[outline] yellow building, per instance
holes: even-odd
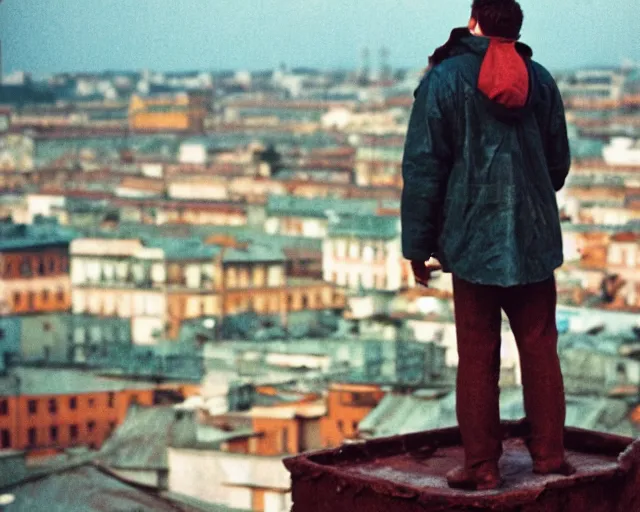
[[[129,106],[129,126],[132,131],[174,131],[197,132],[203,131],[205,118],[209,109],[210,95],[205,92],[182,92],[182,93],[145,96],[132,95]]]

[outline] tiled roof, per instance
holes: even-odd
[[[16,394],[33,396],[42,395],[69,395],[87,393],[143,389],[153,389],[155,384],[138,381],[130,381],[123,379],[116,379],[104,378],[93,372],[78,370],[43,368],[17,367],[10,370],[7,375],[0,377],[0,395],[16,395]],[[19,380],[19,389],[17,385],[16,376]]]
[[[171,499],[159,497],[154,493],[127,484],[88,463],[68,470],[52,471],[46,475],[17,485],[7,490],[16,499],[6,510],[22,510],[32,512],[105,512],[115,510],[131,510],[169,512],[180,510],[187,512],[196,512],[204,509],[182,503],[179,508]]]
[[[157,470],[168,469],[167,452],[170,428],[176,420],[176,413],[172,407],[131,407],[125,420],[101,448],[99,460],[109,467],[116,469],[142,469]]]
[[[220,252],[220,247],[209,245],[204,245],[201,239],[195,238],[188,238],[184,239],[176,238],[143,238],[143,242],[147,247],[160,248],[164,251],[166,260],[171,261],[213,260]]]
[[[296,216],[314,218],[325,218],[328,211],[332,211],[338,214],[370,214],[375,212],[379,205],[378,200],[373,199],[346,199],[324,198],[308,198],[292,196],[285,196],[275,195],[269,197],[267,205],[267,214],[273,216]]]
[[[56,224],[48,223],[24,225],[8,223],[0,223],[0,251],[18,250],[57,245],[66,245],[79,235],[75,231],[70,229],[61,227]]]
[[[421,398],[415,394],[409,395],[387,394],[378,405],[359,425],[359,430],[375,437],[403,434],[449,427],[457,425],[455,409],[455,393],[452,392],[439,399],[429,398]],[[627,435],[632,435],[632,427],[626,416],[629,407],[623,401],[601,398],[567,396],[567,416],[566,425]],[[522,401],[522,391],[518,388],[506,388],[501,390],[500,403],[501,419],[506,420],[517,420],[525,416]]]
[[[267,245],[251,244],[245,249],[240,249],[230,248],[226,249],[223,257],[224,263],[237,263],[268,262],[282,262],[286,261],[286,257],[282,249]]]
[[[352,237],[370,239],[392,239],[400,235],[400,227],[398,218],[391,216],[377,216],[371,215],[363,216],[359,215],[341,217],[338,222],[329,224],[328,235],[331,237]]]

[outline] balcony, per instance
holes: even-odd
[[[523,422],[504,422],[504,454],[499,464],[506,484],[498,491],[466,492],[450,489],[444,476],[451,469],[462,463],[463,457],[459,429],[453,428],[379,439],[285,459],[285,465],[292,475],[293,512],[374,512],[378,511],[411,512],[478,511],[525,512],[628,512],[640,510],[640,441],[581,429],[565,428],[565,441],[569,459],[579,470],[571,477],[534,475],[531,470],[531,460],[522,438],[528,433]]]

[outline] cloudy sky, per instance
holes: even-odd
[[[158,70],[269,69],[283,62],[289,66],[356,67],[362,47],[370,47],[374,57],[382,45],[389,47],[393,66],[422,67],[434,47],[442,43],[452,27],[466,24],[471,0],[0,0],[0,39],[2,43],[4,73],[22,69],[38,76],[49,72],[154,69]],[[640,45],[638,41],[638,21],[640,17],[640,0],[520,0],[526,15],[522,39],[534,48],[535,58],[551,69],[562,69],[588,65],[619,65],[625,58],[640,62]]]

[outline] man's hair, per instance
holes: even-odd
[[[515,0],[474,0],[472,6],[472,11],[471,15],[480,25],[482,31],[485,36],[515,39],[519,39],[524,16],[520,4]]]

